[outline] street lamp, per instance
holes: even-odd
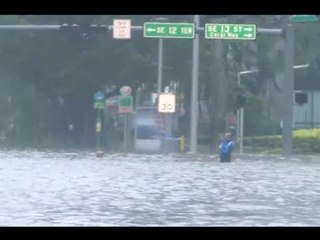
[[[311,65],[307,64],[303,64],[301,65],[296,65],[292,68],[296,69],[307,68]]]
[[[239,146],[239,154],[241,155],[243,152],[243,147],[244,123],[244,109],[242,106],[239,111],[238,109],[237,112],[237,135],[240,139]],[[237,75],[237,83],[240,87],[241,83],[241,76],[244,75],[259,72],[259,70],[257,69],[252,69],[254,70],[242,71],[238,72]],[[301,65],[297,65],[293,66],[293,69],[300,69],[307,68],[311,65],[307,64],[303,64]]]
[[[243,152],[243,140],[244,118],[244,108],[245,107],[241,106],[240,110],[237,110],[237,135],[240,139],[239,146],[239,153],[242,154]],[[242,71],[238,72],[237,75],[237,82],[240,87],[241,84],[241,76],[247,74],[259,72],[259,70],[255,69],[254,70]]]

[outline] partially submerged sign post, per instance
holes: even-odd
[[[94,94],[94,108],[95,108],[97,112],[96,117],[96,132],[97,138],[96,145],[97,151],[96,156],[98,157],[102,157],[103,155],[103,153],[100,148],[100,143],[102,128],[102,112],[104,111],[105,103],[105,96],[103,92],[101,91],[99,91]]]
[[[132,89],[128,86],[123,86],[120,88],[120,92],[121,96],[119,98],[119,113],[124,113],[124,152],[127,153],[129,140],[130,140],[130,128],[128,125],[128,114],[132,113],[133,109],[133,100],[131,94]]]
[[[166,130],[165,131],[164,142],[165,152],[168,152],[168,142],[167,144],[168,138],[172,137],[171,136],[171,114],[175,112],[176,98],[177,97],[173,94],[168,92],[167,93],[161,94],[159,95],[158,104],[158,112],[160,113],[164,113],[165,115],[165,126]]]

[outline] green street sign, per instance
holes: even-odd
[[[255,40],[256,38],[256,25],[250,24],[205,24],[205,38],[208,39],[220,39],[239,40]]]
[[[132,96],[119,96],[119,113],[128,113],[133,111],[132,104]]]
[[[99,109],[103,110],[105,106],[105,103],[103,102],[96,102],[95,101],[94,106],[95,109]]]
[[[144,24],[144,37],[151,38],[184,38],[193,39],[195,36],[195,25],[192,23],[163,23],[151,22],[147,22],[145,23]]]
[[[293,22],[301,23],[306,22],[318,22],[319,20],[317,16],[315,15],[293,15],[289,17],[289,20]]]

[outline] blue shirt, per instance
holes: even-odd
[[[221,145],[220,150],[220,152],[221,154],[230,155],[233,149],[234,142],[231,140],[224,140]]]

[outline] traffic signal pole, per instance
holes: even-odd
[[[293,118],[293,104],[294,82],[294,29],[292,24],[288,24],[286,28],[285,35],[285,43],[286,41],[285,48],[285,84],[283,89],[284,91],[284,104],[283,119],[282,140],[282,145],[283,155],[287,155],[287,156],[292,154],[292,140]]]
[[[192,76],[191,97],[191,111],[190,132],[190,152],[192,153],[196,153],[197,151],[197,145],[198,133],[197,135],[198,127],[198,79],[199,73],[198,75],[199,69],[199,34],[196,30],[195,37],[193,41],[192,63]],[[200,24],[200,18],[199,14],[194,16],[194,20],[197,30],[197,26],[198,28]]]
[[[0,25],[0,30],[60,30],[60,29],[62,25]]]

